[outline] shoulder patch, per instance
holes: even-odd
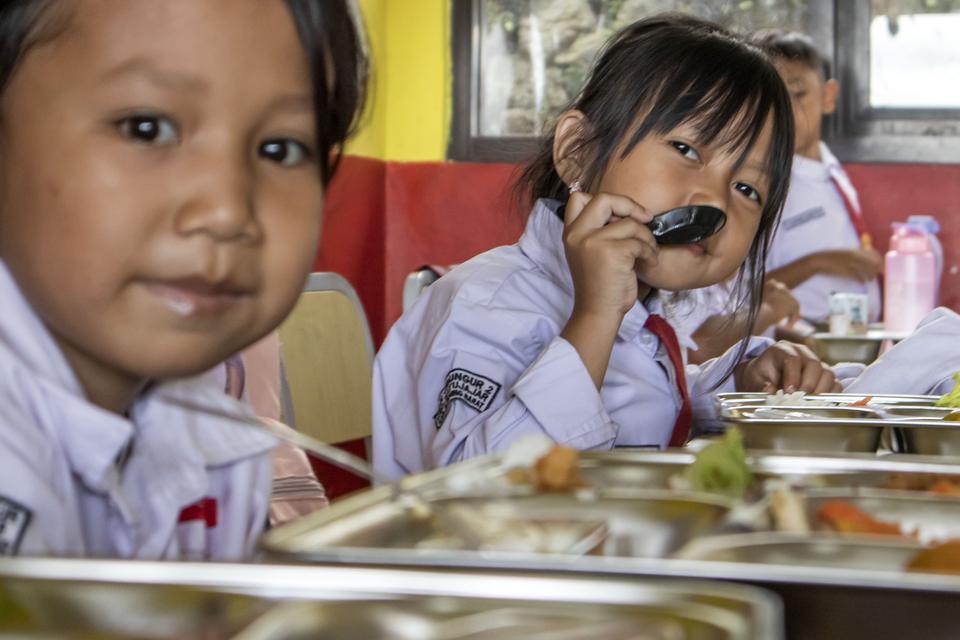
[[[8,498],[0,496],[0,556],[12,556],[17,554],[25,531],[29,524],[32,517],[32,512],[22,505]]]
[[[433,419],[437,431],[441,428],[449,412],[452,402],[459,400],[480,413],[486,411],[491,405],[501,387],[499,383],[479,374],[460,368],[450,370],[445,379],[444,386],[439,395],[438,402],[438,409]]]

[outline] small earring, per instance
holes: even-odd
[[[578,178],[570,184],[568,188],[570,194],[583,191],[581,182]]]

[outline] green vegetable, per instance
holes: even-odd
[[[953,378],[956,383],[953,389],[948,393],[943,396],[937,401],[935,406],[939,407],[960,408],[960,373],[954,373]]]
[[[735,428],[728,428],[723,438],[708,445],[697,454],[694,462],[687,470],[687,478],[694,490],[716,493],[740,499],[752,483],[753,478],[747,463],[742,441],[742,434]]]

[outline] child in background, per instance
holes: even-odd
[[[694,417],[714,418],[712,390],[837,389],[833,373],[806,348],[762,340],[747,341],[702,368],[684,365],[678,338],[664,317],[658,290],[689,290],[725,281],[749,260],[751,315],[759,303],[766,243],[785,198],[794,137],[789,95],[764,53],[719,27],[692,17],[671,15],[639,21],[614,36],[601,53],[586,85],[520,178],[535,204],[519,244],[495,249],[462,264],[431,286],[393,327],[374,363],[373,460],[379,472],[395,477],[503,449],[526,434],[545,434],[556,442],[581,449],[684,444]],[[659,247],[646,224],[658,213],[687,204],[709,204],[726,211],[727,223],[720,232],[696,244]]]
[[[829,315],[829,298],[833,292],[868,293],[871,322],[879,319],[882,308],[878,278],[882,265],[882,256],[874,249],[865,225],[857,194],[843,169],[821,138],[823,117],[834,112],[839,88],[836,80],[831,77],[829,63],[823,59],[809,38],[803,34],[772,31],[758,34],[754,40],[770,54],[791,96],[796,130],[796,146],[789,190],[780,223],[773,237],[766,264],[767,276],[785,284],[799,301],[801,316],[812,320],[825,321]]]
[[[165,0],[161,2],[113,2],[106,0],[11,0],[0,7],[0,287],[0,525],[0,554],[149,558],[238,559],[249,554],[267,519],[272,439],[257,429],[250,411],[226,394],[207,370],[271,331],[295,304],[317,248],[324,191],[363,96],[364,57],[348,6],[339,0]]]

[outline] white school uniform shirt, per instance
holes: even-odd
[[[271,472],[269,453],[275,440],[251,427],[252,412],[226,394],[211,375],[155,385],[137,400],[126,419],[89,403],[61,351],[22,295],[6,267],[0,262],[0,419],[0,555],[239,560],[250,555],[266,521]]]
[[[681,403],[669,357],[654,335],[643,328],[650,312],[663,313],[655,295],[646,308],[638,301],[624,318],[615,341],[602,389],[599,393],[574,347],[559,335],[573,310],[574,290],[562,243],[563,223],[555,213],[559,203],[541,200],[534,208],[519,243],[486,252],[461,265],[429,287],[392,328],[377,357],[374,368],[373,397],[373,461],[379,473],[395,478],[490,452],[500,452],[525,435],[538,434],[577,449],[609,449],[615,446],[667,446]],[[715,416],[711,390],[733,390],[732,378],[720,383],[735,354],[733,350],[701,367],[685,367],[695,424],[713,423]],[[757,356],[770,344],[768,340],[754,339],[747,354]]]
[[[808,255],[824,251],[858,249],[862,244],[851,220],[844,201],[833,181],[834,177],[854,207],[859,207],[858,196],[846,173],[825,144],[820,142],[821,162],[797,155],[793,159],[790,187],[779,225],[775,231],[768,254],[766,268],[768,273],[792,263]],[[829,316],[829,298],[833,292],[866,293],[868,297],[870,321],[876,321],[880,317],[882,306],[878,279],[865,283],[829,274],[817,274],[794,288],[792,292],[800,304],[801,316],[821,322]]]

